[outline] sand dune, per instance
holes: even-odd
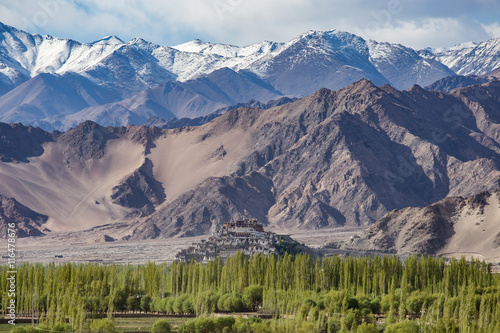
[[[493,262],[500,262],[500,190],[492,192],[484,192],[468,197],[448,197],[427,207],[412,207],[392,211],[366,230],[358,237],[351,239],[342,246],[347,249],[370,250],[403,254],[411,254],[420,253],[459,258],[463,256]]]
[[[111,222],[124,217],[131,210],[112,203],[110,196],[113,187],[117,185],[122,178],[131,173],[143,163],[144,159],[143,153],[144,149],[142,145],[126,140],[117,139],[108,141],[105,156],[100,159],[93,159],[83,162],[71,160],[65,163],[62,150],[65,149],[58,143],[48,143],[44,144],[45,153],[40,157],[30,158],[30,163],[0,163],[0,192],[6,196],[17,198],[19,202],[38,212],[50,216],[47,227],[54,231],[81,230]]]
[[[123,220],[132,209],[121,206],[112,202],[111,196],[113,188],[142,165],[146,157],[144,144],[130,139],[126,136],[108,141],[102,158],[93,158],[83,161],[72,156],[68,158],[66,154],[68,146],[58,141],[43,144],[44,152],[42,156],[29,158],[29,163],[0,163],[0,193],[5,196],[17,198],[19,202],[33,210],[50,217],[46,227],[53,231],[77,231]],[[166,131],[163,136],[156,140],[155,146],[147,156],[153,163],[153,172],[156,179],[161,182],[165,190],[167,203],[195,187],[209,177],[220,177],[232,173],[238,166],[240,161],[251,145],[253,131],[245,128],[245,124],[230,124],[218,121],[202,127],[179,130]]]
[[[454,225],[455,234],[451,237],[443,248],[438,253],[438,255],[459,257],[463,255],[469,258],[472,257],[494,262],[500,262],[500,247],[496,247],[494,243],[500,233],[500,191],[489,196],[488,203],[484,208],[471,209],[466,206],[456,217],[456,221]]]
[[[154,171],[155,178],[162,182],[166,193],[166,203],[173,201],[180,195],[190,190],[210,177],[220,177],[230,174],[237,168],[238,164],[251,146],[252,130],[246,130],[239,126],[232,127],[226,131],[215,131],[213,127],[219,125],[218,121],[205,126],[178,133],[171,131],[157,141],[156,146],[148,156],[155,166]],[[214,131],[218,135],[212,135]]]

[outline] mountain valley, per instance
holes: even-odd
[[[285,43],[262,42],[242,47],[204,42],[197,40],[168,48],[137,38],[126,43],[113,35],[88,44],[49,36],[34,35],[0,23],[0,222],[2,229],[13,219],[20,221],[20,237],[55,239],[67,236],[76,242],[140,242],[211,234],[225,222],[240,218],[256,218],[269,229],[298,234],[313,230],[359,230],[370,228],[352,243],[363,250],[438,254],[474,252],[493,259],[492,241],[480,249],[462,242],[476,219],[492,221],[497,217],[459,218],[478,194],[488,190],[492,199],[500,185],[500,122],[499,39],[456,47],[446,51],[416,50],[401,45],[369,40],[338,30],[306,32]],[[423,218],[413,222],[412,215]],[[439,216],[447,209],[452,213]]]

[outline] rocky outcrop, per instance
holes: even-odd
[[[57,133],[48,133],[40,129],[29,126],[25,126],[19,123],[17,124],[8,124],[0,123],[0,161],[5,162],[22,162],[27,163],[29,157],[40,156],[44,153],[43,143],[52,141],[57,137]]]
[[[106,144],[109,140],[118,138],[118,136],[113,133],[108,129],[101,126],[91,121],[85,121],[74,128],[62,134],[57,141],[59,143],[64,147],[63,154],[67,162],[73,160],[83,162],[92,159],[99,159],[104,156]]]
[[[43,225],[47,222],[48,217],[44,215],[36,213],[12,198],[8,198],[0,195],[0,230],[1,238],[6,238],[8,226],[10,223],[14,223],[16,236],[20,238],[25,237],[43,236],[43,235],[50,230],[45,229]]]
[[[497,207],[491,207],[491,212],[485,213],[485,209],[490,205],[489,200],[492,194],[488,192],[484,192],[467,198],[459,197],[449,197],[427,207],[412,207],[390,212],[363,232],[359,238],[353,238],[342,246],[346,249],[367,250],[405,254],[411,253],[436,254],[442,251],[453,238],[474,237],[473,233],[463,234],[472,228],[481,226],[485,219],[496,219],[500,218]],[[498,248],[498,236],[489,246]],[[500,195],[498,190],[493,196]],[[496,231],[500,226],[493,226]],[[484,253],[475,252],[476,256]],[[464,223],[468,228],[463,228]],[[463,251],[468,252],[464,247]]]
[[[108,235],[104,234],[95,240],[96,244],[97,243],[113,242],[117,240]]]
[[[125,127],[108,127],[107,129],[111,131],[115,135],[119,137],[125,138],[133,142],[142,144],[145,148],[145,154],[148,154],[152,148],[156,147],[155,142],[164,132],[159,128],[152,126],[153,127],[143,126],[136,126],[132,125]]]
[[[455,89],[458,88],[466,87],[478,84],[483,84],[495,80],[495,77],[491,76],[486,77],[482,76],[477,76],[473,75],[467,76],[456,75],[452,76],[448,76],[437,81],[426,87],[426,89],[431,90],[437,91],[450,92]]]
[[[496,235],[495,240],[493,244],[495,248],[500,248],[500,232]]]
[[[267,222],[266,217],[268,210],[274,203],[274,197],[271,182],[257,173],[254,173],[246,177],[235,177],[209,178],[197,187],[160,207],[157,211],[143,220],[137,221],[132,239],[144,239],[150,236],[159,237],[167,237],[171,235],[186,236],[193,236],[205,234],[210,234],[224,223],[233,219],[242,219],[248,216],[256,217]]]
[[[153,166],[152,161],[146,158],[144,164],[132,174],[125,179],[118,185],[114,187],[111,196],[112,202],[125,207],[133,208],[142,216],[148,215],[155,211],[155,207],[162,203],[166,198],[164,190],[161,183],[156,180],[153,175]]]

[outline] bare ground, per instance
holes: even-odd
[[[172,238],[159,240],[149,240],[129,242],[125,241],[105,242],[94,242],[90,236],[82,237],[81,233],[61,233],[44,237],[34,238],[23,238],[17,239],[17,256],[18,262],[35,262],[46,263],[53,262],[57,263],[74,262],[81,263],[90,262],[128,264],[141,264],[150,262],[172,262],[179,250],[190,246],[210,236]],[[359,234],[364,229],[354,228],[336,228],[311,231],[301,231],[288,233],[297,241],[314,248],[333,241],[344,241],[355,235]],[[284,230],[272,230],[277,233],[285,234]]]

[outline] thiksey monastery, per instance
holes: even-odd
[[[294,241],[287,235],[280,235],[264,230],[263,224],[259,223],[256,219],[245,219],[232,222],[226,223],[207,240],[203,240],[199,243],[193,243],[193,246],[181,251],[176,255],[176,259],[180,261],[188,261],[192,260],[200,262],[206,262],[220,256],[223,260],[235,254],[239,251],[248,256],[259,253],[264,254],[277,253],[277,246],[280,240],[289,241]]]

